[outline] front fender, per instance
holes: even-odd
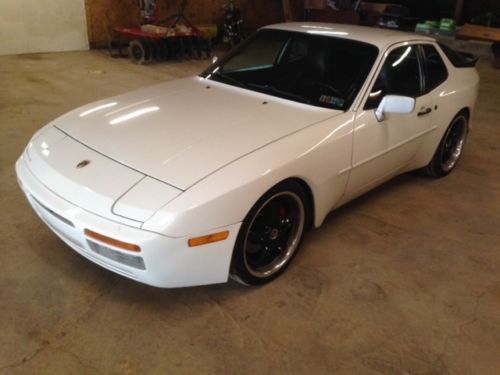
[[[351,163],[353,113],[344,113],[309,127],[265,146],[233,162],[205,178],[159,210],[144,224],[142,228],[172,237],[179,237],[206,233],[242,221],[256,201],[268,190],[279,182],[289,178],[298,178],[307,183],[312,192],[315,208],[315,226],[320,225],[326,215],[340,198],[344,192]]]

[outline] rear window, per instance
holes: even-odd
[[[469,53],[461,52],[455,50],[441,43],[438,43],[439,46],[453,65],[458,68],[474,67],[478,59],[478,58],[473,55]]]

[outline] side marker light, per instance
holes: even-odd
[[[229,231],[224,231],[216,233],[215,233],[204,236],[192,238],[188,240],[188,243],[189,247],[193,247],[202,245],[215,242],[222,241],[227,239],[229,235]]]

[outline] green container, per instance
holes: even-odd
[[[452,19],[447,18],[443,18],[440,22],[439,27],[441,30],[450,31],[455,31],[456,29],[456,24],[454,20]]]
[[[431,32],[432,28],[431,26],[426,23],[417,23],[416,27],[415,28],[415,32],[424,33],[428,34]]]
[[[438,28],[439,26],[439,22],[435,20],[426,20],[425,23],[427,25],[432,29],[433,28]]]

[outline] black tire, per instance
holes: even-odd
[[[296,254],[300,246],[308,220],[307,196],[300,184],[292,180],[288,180],[274,187],[261,197],[248,213],[240,229],[235,246],[231,266],[231,277],[242,284],[249,285],[261,285],[271,281],[283,273]]]
[[[143,64],[147,63],[149,60],[149,51],[145,45],[141,40],[132,40],[129,45],[129,56],[132,63],[140,65]]]
[[[463,150],[468,132],[468,115],[464,112],[460,112],[452,121],[445,133],[430,163],[421,170],[423,174],[437,178],[443,177],[449,174],[455,167],[463,151]]]

